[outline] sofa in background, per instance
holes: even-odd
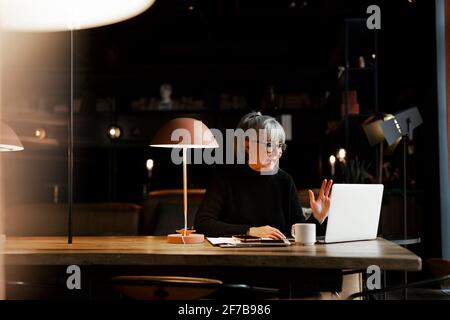
[[[142,206],[130,203],[78,203],[73,205],[73,236],[102,236],[139,235],[140,231],[142,216]],[[68,223],[68,205],[64,203],[52,204],[54,203],[41,203],[39,204],[29,204],[17,206],[5,209],[5,232],[7,236],[63,236],[67,235]]]

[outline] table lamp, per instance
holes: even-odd
[[[23,146],[20,140],[16,134],[11,127],[1,120],[0,121],[0,152],[2,152],[19,151],[24,150]]]
[[[204,241],[204,235],[200,234],[194,234],[195,230],[187,230],[187,157],[186,153],[188,148],[218,148],[219,146],[212,133],[208,127],[200,121],[192,118],[181,117],[173,119],[168,122],[157,132],[150,145],[151,147],[178,148],[182,149],[183,177],[183,193],[184,215],[184,228],[176,231],[179,233],[167,235],[167,240],[169,243],[182,244],[189,244],[200,243]]]

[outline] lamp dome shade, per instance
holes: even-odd
[[[156,0],[0,0],[0,25],[2,29],[17,31],[33,31],[37,32],[60,31],[79,29],[92,28],[115,23],[129,19],[147,10]]]
[[[219,146],[213,134],[209,128],[199,120],[191,118],[186,118],[182,117],[171,120],[161,127],[151,142],[150,146],[154,147],[177,148],[218,148]]]
[[[14,131],[7,124],[2,121],[0,121],[0,152],[16,151],[20,151],[24,149],[24,148],[21,142]]]

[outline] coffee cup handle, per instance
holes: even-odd
[[[291,230],[291,236],[295,238],[295,230],[294,225],[292,225]]]

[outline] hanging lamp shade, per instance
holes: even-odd
[[[176,118],[169,121],[162,127],[159,130],[153,139],[150,145],[152,147],[179,148],[218,148],[219,146],[210,129],[202,122],[196,119],[183,117],[179,118]]]
[[[4,122],[0,120],[0,152],[16,151],[20,151],[24,149],[24,148],[21,142],[16,134],[11,128],[11,127]]]
[[[156,0],[0,0],[0,25],[2,29],[18,31],[28,31],[43,32],[58,31],[91,28],[115,23],[129,19],[147,10]]]

